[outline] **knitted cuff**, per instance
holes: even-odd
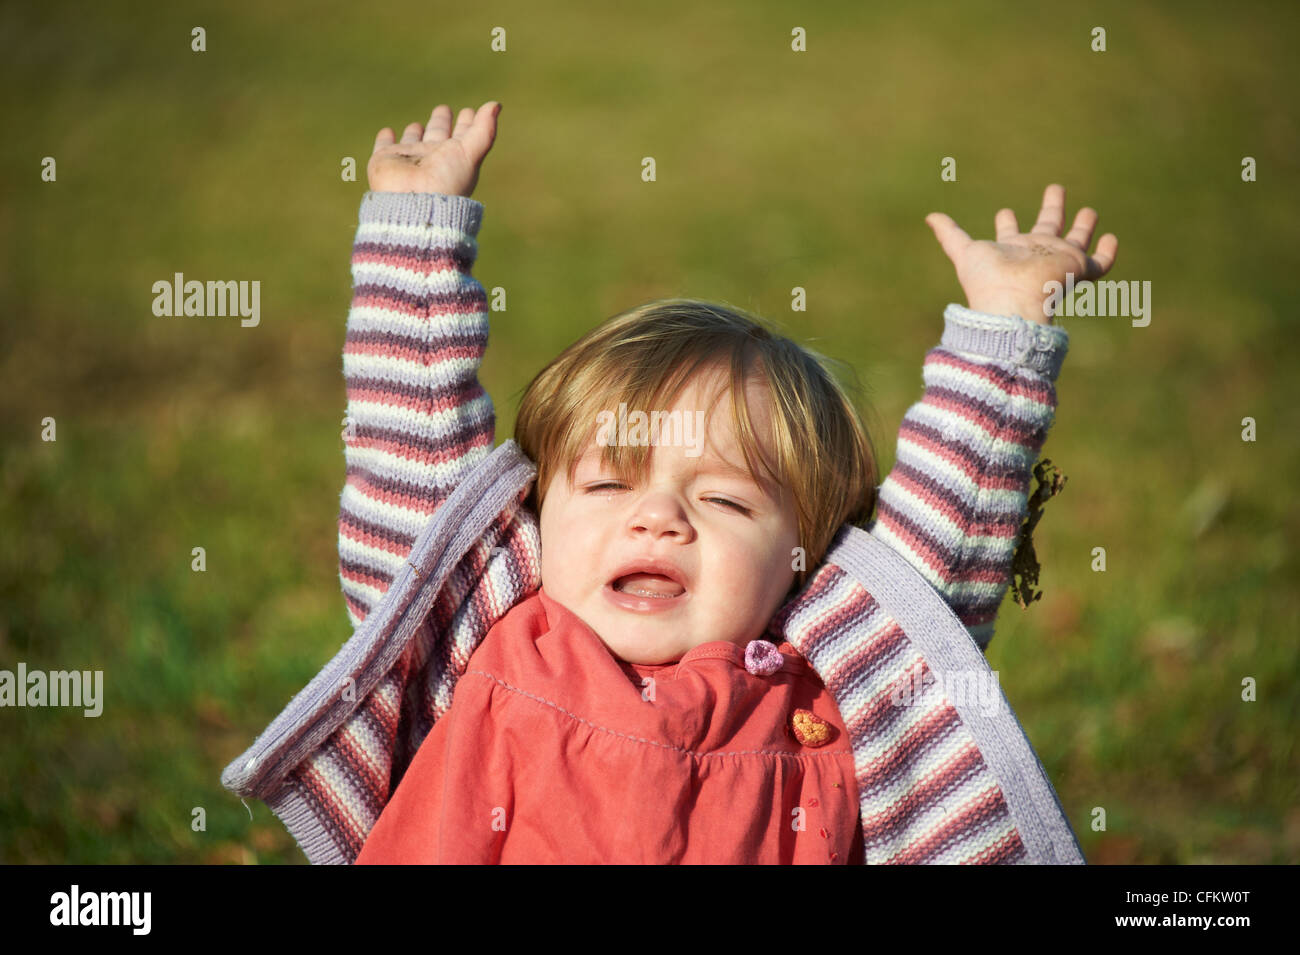
[[[1069,337],[1064,328],[1029,321],[1017,315],[995,315],[972,310],[952,302],[945,310],[945,326],[940,345],[947,349],[1011,363],[1034,371],[1049,381],[1055,382],[1068,349]]]
[[[483,204],[467,197],[430,193],[401,193],[368,191],[362,198],[359,222],[364,223],[379,223],[403,226],[431,226],[451,229],[475,236],[481,224]]]

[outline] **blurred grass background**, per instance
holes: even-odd
[[[1143,329],[1122,318],[1065,318],[1072,345],[1060,382],[1058,418],[1044,451],[1070,478],[1035,533],[1045,597],[1025,612],[1007,600],[989,656],[1093,863],[1281,863],[1300,859],[1297,538],[1297,222],[1296,11],[1291,5],[914,3],[883,10],[852,3],[542,7],[532,4],[69,4],[0,7],[0,91],[9,134],[0,150],[0,402],[0,669],[104,669],[104,715],[52,709],[0,709],[0,862],[302,863],[302,853],[261,802],[250,817],[217,777],[350,635],[337,575],[335,523],[343,480],[341,351],[350,296],[349,253],[375,131],[427,119],[432,106],[504,102],[500,134],[474,196],[486,205],[476,277],[509,291],[480,377],[496,399],[499,441],[511,435],[519,391],[547,360],[603,318],[648,299],[679,295],[726,301],[768,316],[814,347],[850,362],[868,389],[882,469],[892,466],[898,421],[921,393],[920,365],[960,287],[922,217],[945,210],[977,238],[991,237],[994,211],[1009,204],[1027,230],[1049,181],[1067,185],[1067,223],[1087,203],[1121,242],[1113,279],[1152,282],[1153,320]],[[151,285],[180,271],[188,278],[261,281],[261,325],[242,329],[237,318],[155,318]],[[808,312],[790,312],[792,287],[808,289]],[[355,156],[360,182],[341,182],[340,162]],[[1258,160],[1258,182],[1241,182],[1242,156]],[[42,157],[56,157],[58,182],[40,181]],[[942,157],[957,159],[958,181],[939,181]],[[790,52],[793,27],[807,29],[807,53]],[[207,548],[207,572],[191,571],[192,547]],[[640,181],[645,155],[656,157],[658,182]],[[1242,678],[1258,681],[1258,702],[1241,702]],[[205,27],[207,52],[190,51],[192,27]],[[57,420],[57,443],[39,440],[44,417]],[[1107,572],[1090,570],[1094,546],[1107,548]],[[490,50],[492,28],[506,28],[507,52]],[[1244,416],[1257,419],[1258,441],[1241,441]],[[1095,26],[1107,30],[1107,51],[1089,49]],[[207,831],[191,831],[193,808],[206,809]],[[1091,830],[1094,806],[1107,810],[1106,831]]]

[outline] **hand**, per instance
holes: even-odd
[[[395,143],[393,130],[387,126],[379,131],[367,168],[370,191],[379,192],[403,192],[436,193],[469,197],[477,184],[480,165],[494,142],[501,103],[490,101],[477,110],[467,107],[461,110],[453,132],[451,128],[451,109],[445,104],[440,104],[432,111],[427,128],[414,121],[406,127],[400,143]]]
[[[933,212],[925,218],[954,267],[971,309],[996,314],[1016,314],[1041,324],[1052,324],[1052,317],[1044,312],[1044,304],[1051,294],[1043,287],[1054,280],[1064,285],[1067,272],[1074,274],[1076,287],[1082,281],[1093,280],[1107,273],[1115,262],[1119,239],[1109,232],[1099,239],[1095,256],[1089,257],[1087,253],[1098,218],[1096,210],[1086,207],[1079,211],[1069,234],[1060,239],[1064,218],[1065,187],[1054,183],[1046,188],[1037,221],[1030,233],[1020,234],[1015,214],[1010,208],[1003,208],[995,216],[996,241],[974,240],[947,215]]]

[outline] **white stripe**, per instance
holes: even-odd
[[[409,359],[394,355],[381,355],[344,352],[344,379],[355,377],[387,379],[418,386],[431,381],[446,384],[466,381],[474,377],[482,359],[472,355],[446,358],[427,363],[419,356]]]
[[[1050,418],[1054,412],[1053,406],[1019,394],[1013,396],[1012,392],[969,370],[932,362],[924,367],[923,378],[926,386],[937,385],[986,402],[996,407],[1001,406],[1013,407],[1023,415],[1022,420],[1040,424],[1043,418]]]
[[[449,408],[427,412],[410,407],[400,407],[387,402],[352,399],[346,410],[347,417],[357,428],[398,429],[426,441],[460,440],[477,432],[490,429],[493,419],[494,405],[486,392],[479,397]]]
[[[339,535],[339,555],[342,562],[360,565],[372,575],[382,577],[390,583],[394,580],[405,562],[405,557],[393,554],[389,551],[367,545],[353,539]],[[373,585],[349,579],[348,588],[359,601],[373,607],[384,592]]]
[[[341,507],[356,520],[381,527],[395,535],[413,538],[421,532],[430,519],[428,514],[380,501],[361,492],[352,484],[348,484],[341,498]],[[346,537],[349,547],[363,546]]]
[[[901,555],[942,595],[949,604],[962,604],[981,603],[998,596],[1008,584],[1009,580],[998,584],[982,581],[958,580],[946,583],[916,551],[884,525],[877,522],[872,534]],[[996,553],[981,552],[979,556],[988,556],[998,560],[1008,560],[1008,553],[1012,551],[1015,541],[1011,545],[1001,545]]]
[[[353,305],[350,310],[347,321],[350,330],[370,332],[390,332],[416,338],[428,335],[431,325],[431,317],[380,306],[368,305]],[[444,313],[436,313],[434,317],[438,323],[437,328],[455,329],[461,325],[467,332],[480,331],[486,336],[488,328],[487,312],[467,312],[449,311]]]
[[[464,478],[465,474],[484,459],[493,450],[485,446],[474,448],[454,460],[432,461],[421,463],[375,446],[365,447],[349,447],[346,456],[347,466],[363,468],[379,478],[388,478],[428,489],[450,491]]]
[[[1000,488],[981,488],[961,467],[944,459],[924,445],[915,442],[900,434],[896,454],[896,463],[902,463],[939,482],[953,496],[960,500],[973,502],[977,494],[981,494],[981,500],[991,510],[997,513],[1015,514],[1019,511],[1018,501],[1025,497],[1024,493],[1014,489]],[[892,481],[897,488],[898,481],[888,476],[881,490]],[[1008,463],[1005,470],[1012,470],[1015,465]],[[900,493],[909,493],[898,487]]]
[[[450,264],[440,268],[430,268],[426,271],[389,263],[362,260],[352,262],[351,271],[354,286],[374,284],[393,287],[398,290],[425,290],[447,291],[459,285],[479,285],[475,278]]]
[[[1037,454],[1030,446],[1019,441],[1003,438],[995,438],[987,429],[950,410],[931,405],[918,404],[909,411],[907,418],[909,423],[932,429],[940,434],[939,443],[957,443],[966,450],[973,452],[986,467],[993,460],[1006,460],[1008,469],[1013,462],[1030,463]],[[1036,419],[1021,423],[1026,430],[1032,430],[1040,426],[1040,422]],[[1004,427],[1007,422],[999,420],[998,427]],[[900,441],[904,433],[900,428]]]
[[[476,238],[458,228],[425,224],[405,224],[377,221],[359,222],[356,236],[358,240],[374,243],[384,243],[421,247],[432,245],[440,247],[477,244]]]
[[[898,481],[892,479],[880,489],[880,503],[897,512],[899,516],[890,515],[886,520],[909,520],[918,526],[921,533],[928,540],[939,544],[950,550],[959,548],[963,550],[976,549],[992,553],[1005,546],[1008,539],[992,534],[963,533],[954,521],[927,500],[900,486]],[[1014,523],[1026,504],[1024,495],[1004,491],[986,492],[979,515],[983,524],[991,523],[991,518],[1000,518]],[[1011,510],[1016,505],[1020,510]],[[1014,545],[1015,537],[1009,540]]]
[[[375,732],[370,720],[359,714],[349,719],[342,727],[342,734],[352,749],[358,752],[369,775],[373,777],[382,778],[391,767],[378,764],[373,758],[373,754],[389,752],[389,743]],[[353,686],[353,693],[357,695],[357,690]]]

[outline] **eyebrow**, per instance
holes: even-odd
[[[753,477],[747,469],[732,464],[716,458],[711,457],[707,459],[708,463],[704,469],[706,473],[719,473],[732,475],[747,480],[753,480]]]

